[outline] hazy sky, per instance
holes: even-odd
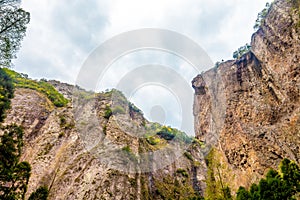
[[[22,43],[22,47],[18,54],[18,58],[14,62],[14,69],[27,74],[33,78],[56,79],[65,82],[74,83],[81,67],[90,53],[102,43],[114,36],[127,31],[143,28],[158,28],[172,30],[187,36],[199,44],[207,53],[214,62],[232,58],[232,52],[245,43],[249,43],[253,32],[253,26],[258,12],[262,10],[267,1],[263,0],[153,0],[149,1],[143,0],[49,0],[25,0],[21,3],[23,8],[31,13],[31,21],[28,26],[27,35]],[[130,66],[145,64],[156,59],[165,64],[175,65],[174,58],[170,58],[166,55],[159,55],[155,52],[145,53],[129,56],[119,59],[115,65],[115,69],[108,73],[104,82],[99,88],[112,87],[117,84],[122,75],[131,70]],[[189,83],[196,74],[182,63],[178,62],[176,71],[183,76]],[[144,88],[142,98],[140,93],[133,99],[143,110],[148,118],[151,111],[149,105],[142,105],[149,88]],[[178,120],[174,122],[166,122],[178,127]],[[167,100],[169,95],[163,95]]]

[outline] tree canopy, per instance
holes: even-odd
[[[0,137],[0,153],[1,151],[0,158],[0,199],[24,199],[31,171],[31,167],[29,163],[24,161],[23,162],[19,162],[21,155],[21,149],[23,145],[23,129],[16,125],[8,125],[10,126],[1,127],[1,132],[4,132]]]
[[[0,68],[0,122],[2,122],[4,120],[5,116],[5,111],[10,108],[10,99],[13,97],[14,89],[13,83],[11,78],[4,70]]]
[[[25,35],[26,30],[26,26],[30,20],[30,14],[19,7],[20,3],[20,0],[0,0],[0,67],[10,67],[12,59],[16,58],[16,53],[19,49],[21,45],[21,41]]]
[[[258,184],[252,184],[249,191],[244,188],[245,187],[240,187],[237,193],[237,200],[274,200],[295,199],[295,195],[299,195],[300,191],[300,169],[298,165],[294,162],[284,158],[279,167],[278,172],[272,169],[267,173],[266,178],[261,179]]]
[[[267,15],[270,9],[271,5],[270,3],[266,3],[265,7],[262,11],[258,13],[257,18],[255,22],[255,24],[253,28],[256,30],[259,29],[264,22]]]
[[[234,59],[238,59],[243,56],[243,55],[251,50],[251,45],[249,45],[248,43],[243,46],[239,48],[238,49],[238,50],[233,53],[233,57]]]

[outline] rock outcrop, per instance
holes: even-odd
[[[300,50],[299,1],[276,0],[271,6],[267,15],[258,31],[253,34],[251,44],[252,50],[236,60],[227,61],[195,78],[192,83],[195,90],[194,110],[195,122],[195,130],[197,137],[216,150],[214,159],[219,162],[219,168],[211,167],[213,171],[219,170],[224,181],[235,191],[240,186],[248,186],[257,181],[271,168],[276,169],[282,158],[288,158],[300,164]]]

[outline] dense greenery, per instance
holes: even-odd
[[[261,26],[262,24],[263,26],[266,17],[268,13],[271,6],[271,4],[270,3],[266,3],[265,8],[260,12],[258,14],[254,27],[255,30],[259,29]]]
[[[238,49],[238,50],[233,53],[233,57],[234,59],[238,59],[251,50],[251,45],[247,44],[239,48]]]
[[[295,195],[300,193],[300,168],[296,163],[291,161],[285,158],[281,163],[278,172],[272,169],[267,173],[266,178],[261,179],[258,185],[256,184],[252,184],[249,191],[244,188],[245,187],[240,187],[237,193],[237,200],[277,200],[292,199],[296,199]]]
[[[16,53],[20,47],[20,43],[25,35],[26,30],[26,26],[30,20],[30,14],[19,7],[20,0],[0,0],[0,57],[0,67],[10,67],[12,59],[16,57]]]
[[[19,162],[21,154],[21,149],[23,145],[22,136],[23,138],[23,132],[22,128],[16,125],[10,125],[5,127],[1,127],[1,131],[4,134],[0,136],[0,153],[1,151],[0,158],[0,199],[24,199],[25,194],[27,190],[27,186],[30,176],[31,168],[28,162]]]
[[[13,85],[12,80],[8,74],[1,68],[0,69],[0,122],[2,122],[4,120],[5,116],[5,110],[9,109],[10,107],[10,99],[13,97],[14,89]]]
[[[112,114],[112,110],[111,110],[110,106],[107,105],[104,112],[104,118],[109,119]]]
[[[157,135],[166,140],[174,140],[183,142],[187,143],[191,143],[192,142],[192,138],[185,134],[184,132],[180,131],[177,129],[165,126],[162,126],[158,132],[157,131]]]
[[[48,188],[46,186],[43,186],[39,187],[36,191],[31,194],[28,200],[47,200],[47,198],[49,194]]]
[[[40,92],[44,94],[48,97],[50,101],[52,101],[54,105],[58,107],[62,107],[66,105],[69,101],[61,94],[50,84],[43,80],[38,81],[32,80],[27,77],[27,75],[21,74],[18,73],[9,69],[5,68],[6,69],[3,69],[12,79],[15,87],[22,88],[27,88],[35,90]]]

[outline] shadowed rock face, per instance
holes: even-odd
[[[286,157],[300,163],[300,50],[299,1],[290,1],[278,0],[273,3],[265,21],[257,32],[253,34],[251,43],[252,51],[246,54],[239,59],[222,63],[218,68],[212,69],[196,77],[192,83],[195,90],[194,104],[195,130],[198,138],[205,141],[209,144],[214,145],[220,154],[219,160],[225,166],[221,174],[234,191],[241,185],[248,187],[251,183],[258,181],[270,168],[276,168],[281,160]]]

